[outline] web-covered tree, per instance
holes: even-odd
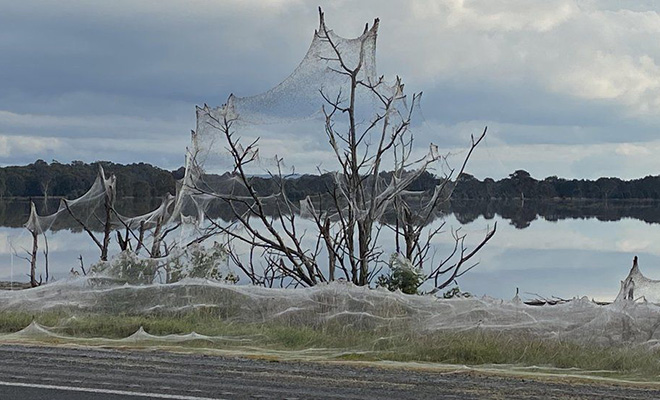
[[[392,258],[386,249],[394,247],[383,235],[383,229],[394,232],[395,250],[417,268],[428,267],[422,281],[432,281],[435,291],[445,287],[474,265],[467,265],[479,249],[494,236],[495,227],[486,230],[484,238],[470,251],[466,248],[464,235],[454,232],[455,251],[434,264],[430,253],[432,239],[443,230],[429,227],[440,204],[447,201],[452,191],[454,170],[449,168],[432,190],[411,191],[413,181],[437,166],[445,166],[447,160],[432,143],[425,154],[418,154],[411,128],[412,120],[421,98],[421,93],[406,96],[400,77],[390,84],[381,76],[376,76],[375,55],[378,19],[356,39],[343,39],[327,28],[320,9],[320,24],[305,59],[290,77],[269,92],[249,98],[230,96],[226,105],[213,109],[206,106],[197,110],[197,130],[193,135],[187,183],[202,213],[213,200],[220,200],[232,210],[234,222],[228,225],[213,222],[208,237],[220,232],[226,234],[231,258],[255,284],[271,286],[275,284],[309,286],[342,278],[357,285],[370,285]],[[268,172],[279,187],[272,196],[263,197],[255,187],[254,166],[263,162],[259,154],[258,137],[245,141],[251,129],[259,123],[289,121],[312,115],[320,110],[325,138],[334,157],[333,178],[324,195],[293,202],[287,193],[287,181],[282,159],[277,157]],[[206,174],[223,147],[228,150],[234,173],[223,180],[211,182]],[[472,152],[486,134],[485,130],[481,135],[473,139],[467,156],[457,174],[462,173]],[[394,213],[394,222],[388,220],[388,214]]]

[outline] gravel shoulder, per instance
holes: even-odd
[[[660,398],[660,386],[592,381],[574,378],[510,376],[472,370],[422,367],[402,368],[393,365],[379,366],[340,362],[302,362],[269,360],[252,357],[235,357],[200,354],[185,354],[149,350],[54,347],[15,345],[0,345],[0,398],[108,398],[248,399],[529,399],[639,399]]]

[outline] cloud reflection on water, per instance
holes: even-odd
[[[517,229],[507,220],[498,216],[488,220],[482,217],[461,226],[452,214],[447,220],[446,232],[435,240],[437,260],[454,246],[448,230],[460,227],[463,233],[468,233],[468,243],[473,244],[482,238],[486,227],[498,221],[498,233],[477,256],[480,265],[459,280],[461,289],[477,295],[485,295],[501,298],[512,298],[518,287],[521,293],[535,293],[546,297],[555,296],[566,298],[585,295],[603,300],[611,300],[617,295],[620,281],[627,275],[633,255],[639,255],[641,268],[649,277],[660,276],[660,246],[653,245],[660,242],[660,226],[632,219],[605,222],[594,219],[569,219],[557,221],[536,220],[524,229]],[[78,257],[82,254],[86,267],[98,260],[98,250],[85,233],[63,230],[49,233],[49,255],[51,276],[57,279],[67,278],[72,267],[78,269],[79,264]],[[14,256],[12,274],[10,241],[16,249],[30,249],[31,239],[27,231],[21,228],[1,227],[0,235],[0,280],[27,281],[28,262]]]

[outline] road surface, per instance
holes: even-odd
[[[660,398],[660,390],[602,384],[566,383],[497,376],[472,372],[440,372],[368,367],[334,363],[284,362],[202,355],[176,354],[165,352],[6,345],[0,345],[0,399],[41,400],[71,400],[94,399],[116,400],[173,399],[201,400],[212,399],[389,399],[622,399],[639,399]]]

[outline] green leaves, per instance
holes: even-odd
[[[399,290],[406,294],[418,294],[418,289],[424,281],[425,277],[422,270],[413,266],[406,258],[399,254],[395,253],[390,256],[390,271],[388,274],[382,275],[378,278],[377,286],[386,288],[391,291]]]

